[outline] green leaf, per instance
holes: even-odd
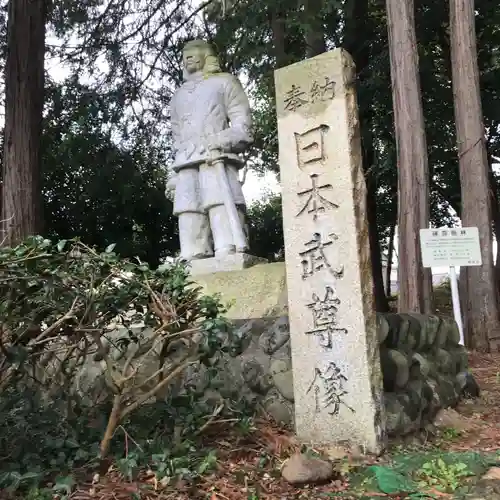
[[[114,249],[116,245],[116,243],[115,243],[108,245],[105,250],[105,253],[111,253]]]
[[[64,438],[56,438],[54,442],[54,448],[59,449],[63,448],[65,443],[65,442]]]
[[[60,477],[56,478],[56,483],[52,488],[54,492],[58,493],[62,493],[66,496],[70,495],[75,484],[75,479],[71,476]]]
[[[67,243],[67,240],[62,240],[58,242],[57,247],[58,252],[62,252],[64,248]]]
[[[0,484],[2,488],[5,488],[11,491],[15,491],[19,487],[21,480],[21,475],[16,470],[11,472],[7,472],[0,475]]]
[[[401,474],[389,468],[380,466],[373,466],[369,468],[375,473],[379,489],[386,494],[393,494],[405,492],[416,492],[418,489],[414,483]]]
[[[212,470],[216,467],[217,461],[217,457],[215,452],[214,451],[210,451],[208,455],[205,457],[201,463],[198,468],[198,474],[202,475],[206,473],[208,471]]]
[[[77,450],[75,454],[74,459],[78,461],[79,460],[84,460],[88,459],[89,455],[89,453],[85,450],[80,448],[80,449]]]
[[[38,472],[30,472],[30,471],[23,474],[20,479],[20,483],[24,486],[29,485],[30,487],[34,487],[38,485],[43,476],[43,474]]]
[[[72,449],[77,449],[80,447],[78,443],[78,442],[71,438],[67,438],[64,443],[65,447]]]

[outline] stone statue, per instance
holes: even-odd
[[[243,253],[248,249],[245,221],[245,202],[239,177],[239,170],[245,165],[240,155],[252,141],[250,106],[248,99],[238,79],[233,75],[222,72],[212,47],[205,41],[195,40],[187,43],[183,50],[184,82],[171,99],[171,126],[175,158],[172,168],[173,174],[167,184],[166,196],[174,196],[174,214],[178,216],[181,258],[190,261],[215,256],[222,257],[235,253]]]

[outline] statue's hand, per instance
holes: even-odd
[[[166,184],[165,195],[168,199],[172,200],[175,193],[175,190],[177,182],[177,174],[172,174],[170,178],[168,180]]]
[[[211,134],[205,138],[204,145],[204,149],[208,152],[216,151],[217,152],[230,152],[232,148],[231,142],[225,138],[223,133],[219,133],[217,134]]]
[[[216,162],[221,160],[223,157],[222,151],[220,149],[214,148],[209,148],[206,155],[206,160],[208,164],[208,165],[212,165]]]

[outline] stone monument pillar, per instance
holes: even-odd
[[[346,442],[363,447],[367,451],[377,452],[384,447],[385,435],[382,394],[382,382],[374,305],[366,210],[366,190],[362,167],[361,149],[355,86],[355,69],[351,57],[341,48],[278,70],[275,74],[278,122],[279,156],[282,189],[289,314],[297,433],[300,438],[318,444]]]
[[[241,269],[265,260],[248,255],[248,237],[245,217],[246,207],[238,172],[244,164],[241,155],[252,141],[252,123],[248,99],[238,79],[233,75],[222,72],[212,47],[206,41],[194,40],[186,44],[183,51],[184,82],[171,99],[171,127],[175,157],[172,168],[173,174],[168,181],[166,194],[174,198],[174,213],[179,219],[179,233],[182,258],[191,263],[192,274],[201,274],[219,271]]]

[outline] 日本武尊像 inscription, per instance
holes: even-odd
[[[337,321],[338,308],[341,303],[333,287],[327,286],[325,291],[323,299],[314,292],[312,296],[313,301],[306,306],[312,311],[313,321],[313,328],[307,331],[306,334],[311,335],[315,335],[319,338],[319,342],[322,347],[330,349],[332,348],[333,335],[337,333],[348,334],[347,328],[338,328]]]
[[[308,129],[302,133],[294,132],[296,150],[297,160],[298,164],[302,167],[318,162],[322,162],[326,159],[324,146],[326,135],[330,128],[326,125],[322,124],[318,126]]]
[[[329,200],[320,193],[323,191],[333,189],[332,184],[325,184],[318,186],[318,174],[310,174],[311,184],[311,188],[297,193],[298,197],[304,197],[307,195],[306,201],[297,214],[298,217],[307,210],[307,214],[312,214],[314,220],[317,218],[319,213],[324,211],[328,208],[338,208],[337,204]]]
[[[366,190],[364,182],[359,126],[354,83],[355,70],[350,55],[339,49],[275,71],[280,170],[288,295],[288,307],[295,401],[296,430],[301,439],[315,443],[333,443],[346,440],[377,453],[382,448],[384,417],[375,402],[382,389],[373,298],[371,267],[366,216]]]
[[[324,369],[314,368],[314,377],[312,382],[309,387],[307,392],[313,392],[315,399],[315,411],[320,412],[322,408],[327,411],[329,415],[337,416],[342,405],[354,414],[355,410],[347,404],[344,399],[348,393],[345,388],[345,384],[348,380],[339,367],[333,362],[329,362]]]
[[[325,253],[325,248],[333,244],[334,240],[338,240],[338,236],[333,233],[329,234],[329,240],[323,241],[320,233],[314,233],[312,239],[303,245],[307,248],[298,254],[303,258],[301,262],[303,271],[302,274],[302,278],[305,279],[313,275],[324,268],[327,268],[334,278],[342,278],[343,274],[343,266],[335,270],[330,263]]]

